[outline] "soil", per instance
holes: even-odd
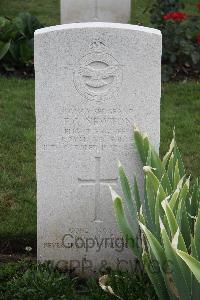
[[[0,265],[3,264],[9,263],[12,262],[17,262],[21,260],[32,261],[36,261],[36,256],[31,256],[33,255],[27,256],[27,255],[11,254],[1,254],[0,252]]]
[[[37,244],[36,237],[29,237],[25,238],[19,237],[2,238],[1,236],[0,243],[0,256],[3,255],[20,255],[27,255],[26,247],[30,247],[33,249],[30,251],[31,255],[35,256],[37,251]]]
[[[10,71],[6,71],[0,63],[0,77],[2,76],[10,78],[8,77],[14,77],[22,79],[28,79],[32,78],[32,80],[35,76],[34,72],[34,68],[33,66],[29,67],[25,67],[23,68],[17,69]]]

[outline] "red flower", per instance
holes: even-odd
[[[197,8],[200,10],[200,4],[197,4],[196,7]]]
[[[187,19],[187,15],[185,13],[179,12],[171,12],[163,16],[163,18],[165,21],[170,20],[178,21],[182,21],[186,19]]]
[[[196,38],[196,41],[199,45],[200,43],[200,33]]]

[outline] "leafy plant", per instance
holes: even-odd
[[[143,299],[149,299],[154,300],[158,299],[153,288],[146,274],[143,274],[142,276],[135,272],[127,273],[129,272],[123,273],[125,272],[111,272],[111,274],[104,275],[99,278],[99,284],[103,291],[107,292],[107,294],[111,296],[112,294],[112,298],[110,297],[107,299],[114,299],[129,300],[138,299],[142,300]],[[99,300],[99,296],[97,299]]]
[[[198,77],[200,74],[200,42],[199,38],[200,30],[200,21],[199,10],[196,6],[197,14],[190,16],[180,10],[184,8],[184,6],[181,1],[177,0],[157,0],[153,5],[150,11],[151,19],[151,23],[161,30],[163,37],[163,49],[162,64],[163,62],[162,75],[163,81],[168,81],[169,79],[177,77],[177,75]]]
[[[44,26],[38,21],[36,17],[32,16],[29,12],[23,12],[18,14],[19,15],[12,19],[5,17],[0,17],[0,65],[4,70],[9,71],[13,71],[16,69],[25,68],[34,70],[33,69],[34,42],[34,31],[39,28]]]
[[[154,0],[150,11],[150,17],[151,23],[155,25],[160,29],[161,29],[164,24],[164,22],[163,17],[169,13],[179,11],[183,9],[184,9],[184,4],[179,0],[156,0],[155,2]]]
[[[185,170],[175,138],[175,133],[169,149],[162,161],[151,144],[147,136],[141,134],[139,130],[135,128],[134,133],[135,143],[143,165],[144,175],[144,197],[140,195],[136,177],[134,180],[133,189],[131,189],[130,184],[120,163],[119,166],[119,173],[123,195],[123,199],[111,189],[116,218],[118,225],[134,254],[138,259],[151,280],[159,299],[179,299],[184,300],[195,299],[199,299],[200,287],[200,213],[199,205],[200,203],[200,187],[197,179],[191,187],[190,178],[186,178]]]
[[[198,40],[198,35],[200,31],[200,20],[199,16],[191,16],[186,18],[181,21],[178,21],[174,18],[166,18],[171,15],[166,15],[165,25],[162,29],[163,39],[163,54],[162,58],[163,68],[163,80],[165,81],[180,74],[198,76],[200,73],[200,43]]]

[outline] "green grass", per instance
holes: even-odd
[[[34,80],[29,80],[25,81],[14,79],[0,78],[0,116],[1,120],[0,125],[0,209],[0,236],[5,236],[9,235],[18,236],[30,236],[36,233],[36,205],[35,172],[35,135],[34,104]]]
[[[55,25],[60,23],[60,0],[41,0],[43,1],[37,0],[1,0],[0,3],[0,15],[4,15],[10,17],[17,16],[15,15],[22,11],[27,11],[36,16],[43,24],[47,26],[51,25]]]
[[[118,298],[106,292],[101,289],[98,283],[98,278],[91,278],[84,280],[65,273],[61,273],[54,269],[49,265],[40,265],[38,266],[34,263],[23,261],[18,263],[10,263],[3,266],[0,270],[0,300],[8,300],[12,299],[19,300],[34,300],[38,299],[43,300],[47,299],[62,300],[114,300]],[[115,293],[121,297],[121,299],[132,300],[145,300],[149,299],[156,300],[155,293],[147,278],[143,275],[140,277],[134,274],[120,273],[109,274],[109,284],[113,289]]]
[[[176,130],[177,141],[180,149],[183,155],[184,163],[186,167],[188,174],[192,173],[192,177],[200,177],[200,131],[200,83],[190,82],[186,83],[169,83],[164,85],[163,88],[161,106],[161,144],[160,151],[162,156],[167,150],[167,148],[172,138],[172,133],[174,126]]]
[[[1,119],[0,128],[0,156],[1,154],[0,166],[0,237],[15,237],[36,238],[36,194],[35,171],[35,130],[34,107],[34,80],[24,80],[0,78],[0,115]],[[164,85],[161,106],[161,154],[164,154],[167,149],[172,137],[172,129],[176,127],[177,140],[183,155],[184,161],[188,172],[195,176],[200,176],[199,168],[200,154],[199,148],[200,144],[200,95],[200,85],[192,81],[187,83],[170,83]]]

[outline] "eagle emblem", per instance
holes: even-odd
[[[76,71],[74,77],[75,86],[80,94],[86,98],[90,100],[98,100],[102,101],[107,99],[111,97],[116,90],[118,90],[122,77],[122,72],[118,62],[111,56],[107,54],[103,53],[92,53],[83,58],[80,62],[80,66]]]

